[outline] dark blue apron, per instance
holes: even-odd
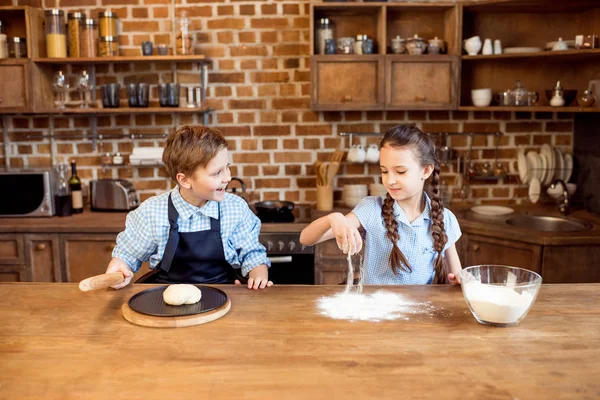
[[[170,228],[168,239],[161,263],[157,266],[158,272],[156,283],[193,283],[216,284],[229,284],[234,282],[236,275],[232,266],[226,261],[221,237],[220,224],[220,203],[218,207],[218,213],[219,219],[210,218],[210,229],[205,231],[191,232],[179,232],[177,223],[178,213],[172,202],[171,195],[168,197],[168,216]]]

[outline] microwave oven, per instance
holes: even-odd
[[[8,170],[0,170],[0,193],[0,217],[50,217],[54,215],[53,181],[53,172],[49,170],[15,169]]]

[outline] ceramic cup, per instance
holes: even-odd
[[[492,92],[491,88],[484,88],[482,89],[475,89],[471,91],[471,96],[473,104],[478,107],[486,107],[490,105],[492,100]]]
[[[375,144],[371,144],[368,148],[366,152],[365,157],[366,162],[375,164],[379,162],[380,151],[379,150],[378,146]]]
[[[464,41],[464,47],[468,54],[469,55],[474,56],[478,54],[482,47],[482,43],[480,37],[478,36],[474,36]]]

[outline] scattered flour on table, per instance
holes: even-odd
[[[423,303],[412,301],[401,295],[384,290],[380,290],[371,294],[364,294],[343,292],[332,296],[320,298],[317,302],[317,308],[321,315],[334,319],[341,319],[357,321],[380,321],[401,319],[408,320],[410,314],[424,313],[428,313],[435,309],[429,302]]]

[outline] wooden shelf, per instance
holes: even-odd
[[[41,109],[33,111],[13,112],[5,112],[0,109],[0,114],[16,114],[57,115],[86,115],[109,114],[164,114],[168,113],[187,114],[202,114],[214,111],[212,108],[197,108],[175,107],[156,107],[138,108],[122,107],[120,108],[77,108],[55,109]]]
[[[596,57],[600,56],[600,49],[581,50],[577,49],[572,50],[556,51],[547,51],[528,53],[501,54],[493,55],[479,55],[473,56],[465,55],[461,56],[463,60],[473,61],[482,60],[506,59],[529,58],[567,58],[571,60],[589,57]]]
[[[575,0],[567,1],[529,0],[484,0],[472,1],[463,2],[464,11],[482,12],[515,13],[515,12],[526,13],[564,13],[583,12],[598,7],[598,0]]]
[[[463,111],[503,111],[534,112],[577,112],[596,113],[600,113],[600,107],[587,107],[587,108],[575,106],[563,107],[540,106],[530,107],[508,106],[493,106],[487,107],[465,106],[460,106],[458,110]]]
[[[203,62],[208,63],[212,61],[203,55],[174,55],[162,56],[154,55],[152,56],[110,57],[77,58],[36,58],[32,60],[36,63],[45,64],[95,64],[118,63],[141,62]]]

